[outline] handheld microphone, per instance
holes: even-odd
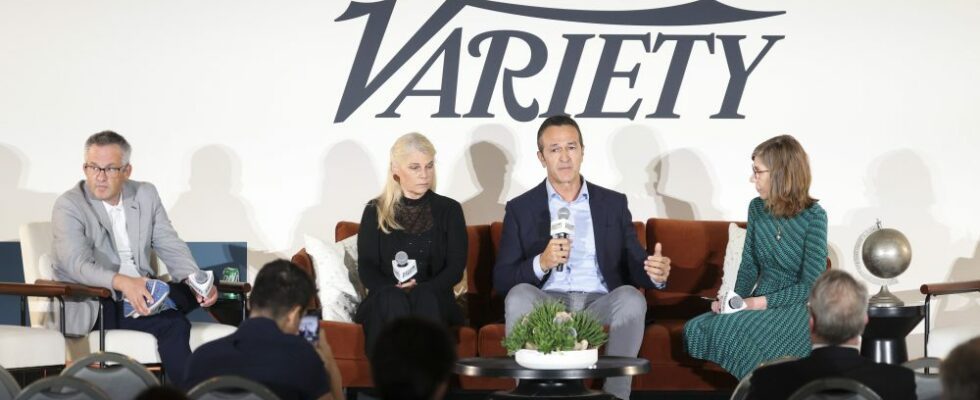
[[[400,284],[407,281],[416,275],[417,271],[417,265],[416,260],[409,259],[407,253],[403,251],[396,252],[395,258],[392,262],[393,274]]]
[[[727,314],[734,313],[745,309],[746,305],[743,298],[733,291],[728,291],[725,295],[722,300],[721,305],[721,314]]]
[[[571,221],[570,216],[570,211],[567,207],[563,207],[558,210],[556,219],[551,224],[551,229],[550,231],[552,238],[557,238],[566,239],[574,230],[574,226]],[[560,263],[556,266],[556,270],[560,272],[563,271],[564,263]]]
[[[212,271],[201,270],[188,277],[187,282],[190,287],[200,296],[207,298],[214,284],[214,276]]]

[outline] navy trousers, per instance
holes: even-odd
[[[189,345],[189,339],[191,326],[186,314],[199,307],[195,296],[187,285],[182,283],[169,283],[170,290],[169,297],[177,306],[179,310],[167,310],[151,316],[142,316],[138,318],[124,318],[122,310],[122,300],[103,299],[105,329],[124,329],[140,331],[152,334],[157,339],[158,349],[164,370],[170,383],[176,385],[181,384],[188,359],[191,353]]]

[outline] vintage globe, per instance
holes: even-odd
[[[903,273],[910,265],[912,252],[908,239],[899,230],[884,228],[875,231],[866,237],[862,246],[862,261],[867,270],[877,277],[887,279],[895,277]]]

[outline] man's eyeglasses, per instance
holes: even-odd
[[[769,170],[760,170],[753,167],[752,169],[753,175],[757,180],[759,178],[761,174],[766,173],[771,171]]]
[[[101,173],[105,173],[106,177],[115,178],[128,166],[126,165],[119,167],[111,166],[103,168],[93,164],[87,164],[83,166],[87,175],[93,176],[97,176]]]

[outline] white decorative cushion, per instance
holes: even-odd
[[[0,325],[0,365],[6,369],[60,365],[65,365],[65,340],[59,331],[46,329],[7,325]]]
[[[192,352],[205,343],[227,336],[235,332],[237,328],[234,326],[216,323],[198,322],[191,322],[192,327],[190,333],[189,345]]]
[[[161,362],[159,357],[157,341],[152,334],[139,331],[122,329],[106,330],[105,351],[123,354],[133,359],[142,364],[157,364]],[[95,330],[88,335],[88,351],[92,353],[99,351],[99,331]]]
[[[738,226],[734,223],[729,224],[729,239],[726,248],[723,270],[722,283],[719,289],[719,293],[726,293],[734,289],[738,274],[739,267],[741,263],[746,234],[746,230]]]
[[[312,259],[316,275],[319,299],[323,308],[323,320],[346,322],[353,322],[353,317],[358,305],[365,295],[365,290],[360,282],[357,270],[357,260],[356,235],[337,243],[327,244],[306,234],[304,238],[306,251]]]

